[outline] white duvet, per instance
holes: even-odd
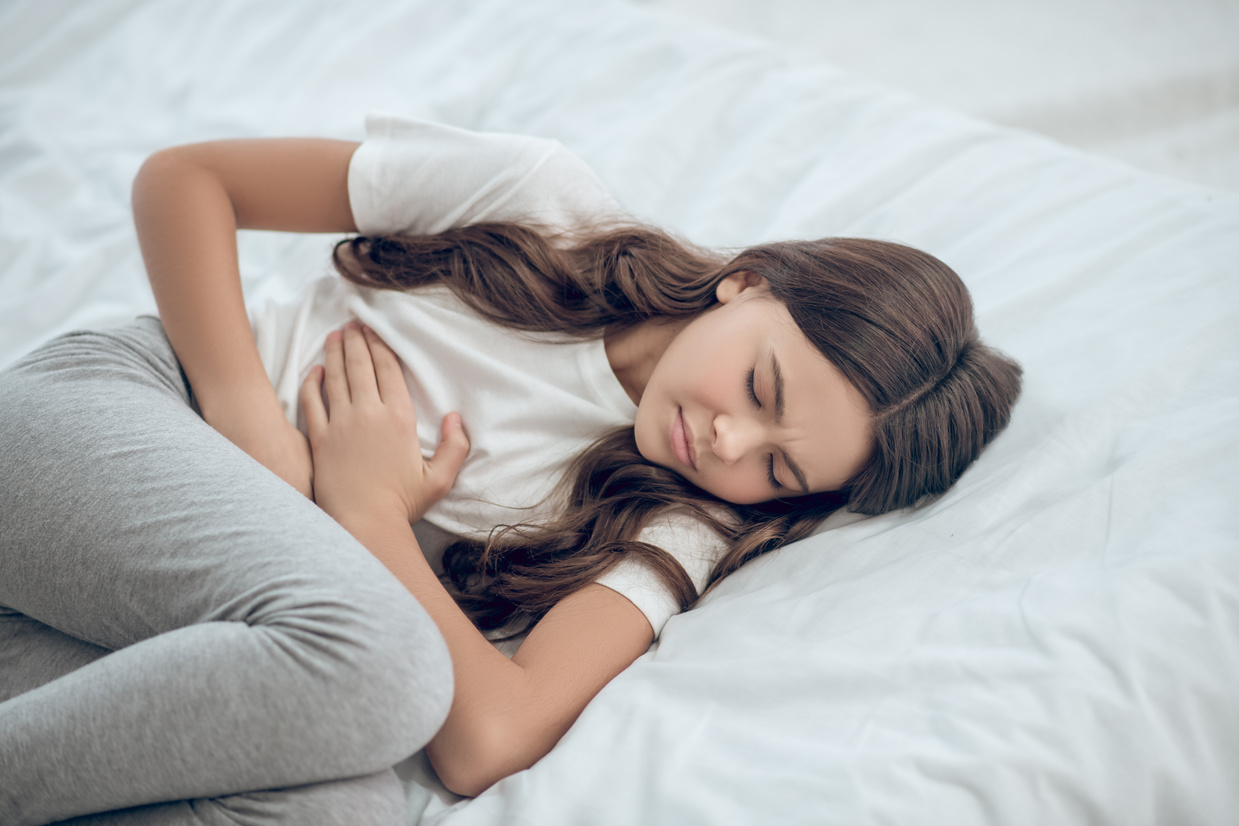
[[[919,510],[866,519],[837,515],[821,533],[742,569],[693,611],[672,619],[658,645],[606,688],[546,759],[468,802],[443,794],[418,758],[400,766],[423,824],[1215,824],[1239,821],[1239,196],[1154,177],[1027,135],[989,126],[759,44],[613,1],[511,0],[274,3],[33,0],[0,6],[0,365],[61,330],[119,322],[152,308],[130,222],[128,187],[143,157],[162,145],[217,137],[308,134],[359,139],[366,110],[381,109],[477,128],[557,137],[591,164],[629,210],[705,243],[732,246],[785,237],[864,235],[920,245],[955,266],[973,291],[983,336],[1024,363],[1027,388],[1009,429],[945,497]],[[242,267],[250,300],[287,295],[325,270],[329,238],[252,234],[241,241]]]

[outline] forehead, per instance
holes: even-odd
[[[761,382],[773,402],[777,378],[781,378],[784,413],[781,429],[781,444],[795,463],[803,469],[812,491],[839,488],[864,465],[872,449],[871,412],[864,398],[839,369],[805,337],[781,302],[772,299],[752,303],[766,306],[752,308],[764,317],[764,323],[750,327]]]

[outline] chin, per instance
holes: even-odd
[[[637,449],[641,456],[648,461],[655,464],[664,465],[657,457],[657,453],[653,449],[657,444],[657,440],[651,437],[648,425],[644,418],[640,407],[634,423],[634,437]]]

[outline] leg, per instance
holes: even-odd
[[[57,826],[268,826],[276,823],[304,826],[389,826],[408,823],[407,803],[402,786],[392,769],[363,777],[280,790],[249,793],[207,800],[184,801],[152,805],[61,821]]]
[[[445,644],[421,606],[351,537],[318,509],[208,427],[191,409],[179,368],[156,320],[146,319],[112,333],[71,335],[51,342],[0,376],[0,605],[110,653],[0,704],[0,823],[35,823],[146,804],[317,784],[382,771],[424,744],[442,722],[450,702],[451,672]]]
[[[327,826],[383,826],[408,823],[405,791],[392,770],[388,769],[368,776],[305,786],[204,799],[154,804],[59,822],[76,826],[255,826],[323,824]],[[111,652],[106,649],[78,640],[11,610],[0,608],[0,702],[40,686],[91,663]]]
[[[10,609],[0,608],[0,703],[43,685],[93,662],[110,652],[106,649],[71,637]]]

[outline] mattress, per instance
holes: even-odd
[[[946,495],[920,508],[869,518],[837,513],[813,536],[745,566],[688,613],[672,618],[658,644],[604,689],[547,757],[470,801],[446,793],[419,755],[398,767],[421,824],[929,824],[1222,823],[1239,809],[1239,349],[1239,196],[1155,176],[1013,129],[997,127],[754,40],[618,1],[528,0],[177,3],[148,0],[25,0],[0,11],[0,365],[60,331],[119,323],[153,308],[131,224],[129,186],[144,156],[165,145],[224,137],[306,135],[360,139],[366,111],[380,109],[472,128],[553,136],[587,160],[633,214],[707,244],[730,248],[780,238],[867,236],[913,244],[946,259],[971,288],[983,337],[1023,362],[1027,385],[1009,428]],[[287,297],[326,270],[330,237],[244,232],[239,251],[248,301]]]

